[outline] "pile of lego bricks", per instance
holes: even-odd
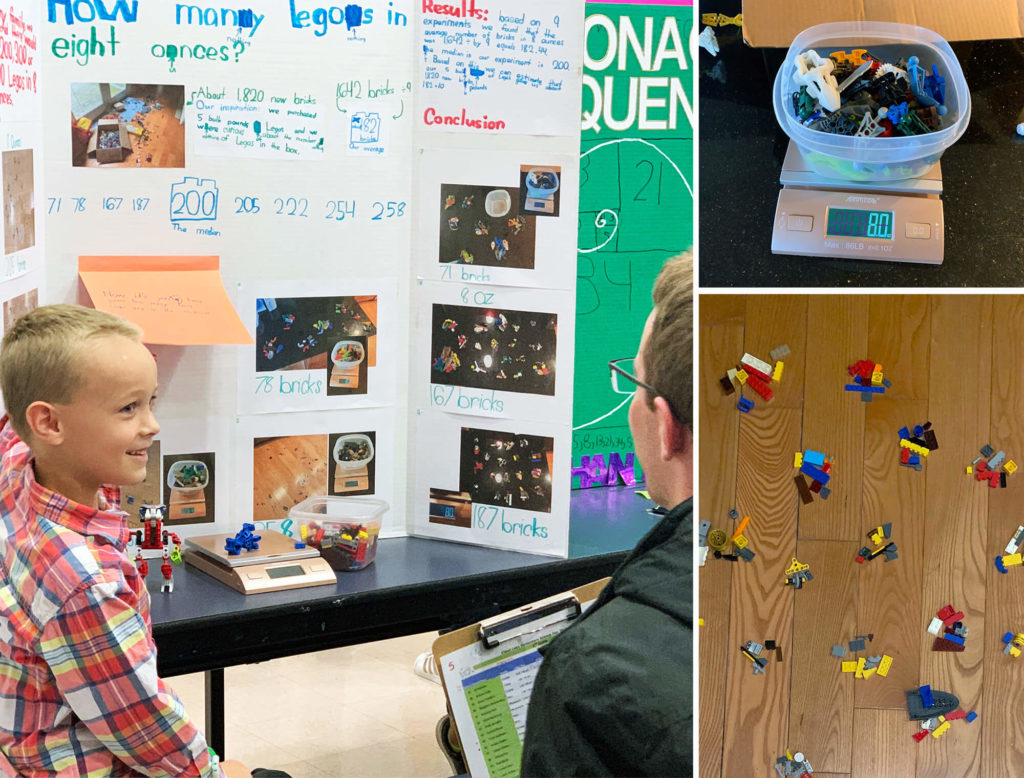
[[[848,372],[853,382],[845,386],[845,391],[855,391],[860,393],[862,401],[871,403],[873,394],[884,394],[887,389],[893,385],[884,375],[881,365],[871,360],[860,360],[853,365],[848,366]]]
[[[786,754],[778,758],[774,767],[779,776],[783,778],[801,778],[804,776],[810,776],[813,772],[813,768],[802,752],[791,753],[787,748]]]
[[[785,572],[784,579],[784,584],[791,586],[795,589],[801,589],[804,583],[813,580],[813,576],[809,569],[809,565],[799,562],[797,558],[793,557],[790,565]]]
[[[900,137],[926,134],[942,129],[942,117],[948,113],[945,104],[945,80],[934,63],[928,73],[916,55],[887,63],[863,49],[833,52],[825,59],[812,49],[796,56],[793,80],[800,90],[792,93],[793,114],[805,127],[833,134],[862,137]]]
[[[877,527],[866,535],[877,546],[873,550],[866,546],[860,548],[856,561],[859,565],[866,560],[870,561],[883,553],[887,562],[898,558],[898,549],[895,543],[890,540],[892,533],[892,523],[886,523]]]
[[[724,529],[713,529],[710,521],[702,520],[699,524],[699,532],[700,566],[704,565],[707,557],[709,548],[714,551],[714,558],[735,561],[742,559],[748,562],[752,561],[756,555],[749,546],[749,541],[743,533],[750,521],[750,515],[743,517],[730,536]],[[731,509],[728,516],[735,521],[740,518],[737,510]],[[730,545],[734,548],[731,554],[728,550]]]
[[[719,380],[725,394],[729,395],[735,393],[735,382],[740,383],[741,395],[736,408],[747,414],[755,406],[753,400],[742,396],[742,386],[748,386],[768,403],[773,399],[774,393],[769,384],[780,383],[784,365],[781,359],[790,353],[788,346],[784,344],[771,350],[769,356],[775,363],[774,367],[768,363],[748,353],[744,353],[737,368],[729,369],[726,375]]]
[[[1000,573],[1007,574],[1008,572],[1007,567],[1021,565],[1022,563],[1021,545],[1024,540],[1024,525],[1019,525],[1014,535],[1008,543],[1004,550],[1005,554],[995,558],[995,566]]]
[[[817,493],[823,499],[827,499],[831,491],[826,485],[830,481],[832,469],[836,460],[822,453],[809,449],[802,452],[796,452],[794,458],[794,467],[800,471],[794,478],[795,483],[802,502],[807,505],[813,501],[813,494]],[[811,478],[811,483],[807,484],[807,478]]]
[[[773,640],[765,640],[763,645],[755,641],[747,640],[740,648],[741,654],[751,661],[754,675],[764,674],[768,662],[767,653],[775,652],[777,662],[782,662],[783,659],[781,647]],[[767,654],[762,657],[762,653]]]
[[[971,724],[978,716],[974,711],[967,713],[959,708],[959,701],[957,697],[947,692],[933,691],[929,685],[925,685],[906,692],[909,719],[922,722],[920,731],[912,735],[914,741],[921,742],[930,734],[936,739],[942,736],[950,727],[950,721],[962,719]]]
[[[912,434],[908,425],[898,431],[900,450],[900,466],[911,467],[918,471],[922,470],[921,458],[926,458],[930,452],[938,449],[937,440],[930,421],[926,421],[923,425],[914,425]]]
[[[1007,476],[1013,474],[1018,467],[1013,460],[1007,460],[1005,453],[1001,450],[997,452],[987,443],[980,451],[981,456],[974,459],[971,464],[967,466],[966,471],[968,475],[974,473],[977,481],[988,480],[990,488],[1005,488],[1007,483]]]
[[[946,605],[938,611],[936,617],[932,619],[927,629],[928,633],[936,636],[931,650],[942,652],[963,652],[965,648],[965,642],[968,632],[967,628],[962,621],[964,615],[962,611],[955,611],[952,605]]]
[[[841,666],[841,673],[854,673],[856,679],[866,679],[876,674],[880,677],[886,677],[893,661],[893,657],[883,654],[842,661]],[[858,635],[848,643],[849,652],[854,653],[866,650],[867,642],[873,641],[874,634]],[[847,656],[847,647],[842,645],[834,645],[831,652],[832,656],[843,659]]]

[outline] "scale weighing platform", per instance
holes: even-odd
[[[796,144],[791,139],[779,178],[783,186],[778,199],[772,237],[772,253],[780,254],[838,258],[941,264],[944,253],[944,232],[941,171],[939,163],[917,178],[883,182],[848,182],[823,178],[810,168]]]
[[[259,548],[253,551],[242,549],[238,555],[228,555],[224,542],[235,535],[223,534],[209,535],[186,539],[184,561],[245,595],[337,583],[336,575],[317,548],[308,547],[295,549],[295,540],[273,530],[265,530],[260,533]]]

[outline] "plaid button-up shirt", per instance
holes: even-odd
[[[190,720],[177,696],[157,676],[156,651],[151,629],[149,595],[142,577],[126,554],[127,527],[125,514],[116,510],[98,510],[73,502],[35,481],[32,452],[13,430],[5,417],[0,422],[0,688],[0,775],[12,771],[23,776],[77,776],[96,778],[133,775],[213,778],[222,775],[201,733]],[[111,506],[117,505],[117,490],[106,491]]]

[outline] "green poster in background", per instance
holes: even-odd
[[[611,359],[634,356],[651,306],[651,287],[664,261],[693,245],[693,91],[691,37],[693,29],[692,0],[649,0],[642,2],[587,2],[584,70],[578,243],[577,304],[573,429],[573,465],[579,467],[583,456],[626,454],[634,450],[627,419],[628,397],[612,393],[606,364]]]

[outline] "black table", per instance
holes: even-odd
[[[185,564],[175,569],[175,592],[161,595],[158,580],[151,581],[153,631],[158,649],[158,670],[162,677],[206,671],[206,737],[217,754],[224,755],[224,667],[429,631],[453,629],[611,574],[628,552],[659,519],[645,511],[649,504],[627,487],[575,490],[571,500],[569,559],[560,559],[412,537],[380,539],[375,563],[356,573],[339,573],[337,585],[245,596]]]
[[[963,70],[972,96],[972,115],[966,133],[941,157],[945,230],[945,261],[939,266],[899,263],[797,257],[771,254],[771,237],[781,169],[789,138],[777,123],[771,102],[774,79],[786,49],[753,49],[744,44],[738,27],[716,28],[721,51],[717,59],[702,49],[698,56],[700,209],[699,220],[699,280],[702,287],[905,286],[1024,286],[1024,229],[1021,218],[1024,198],[1024,138],[1013,132],[1024,104],[1024,39],[951,43]],[[740,0],[701,4],[703,12],[739,13]]]

